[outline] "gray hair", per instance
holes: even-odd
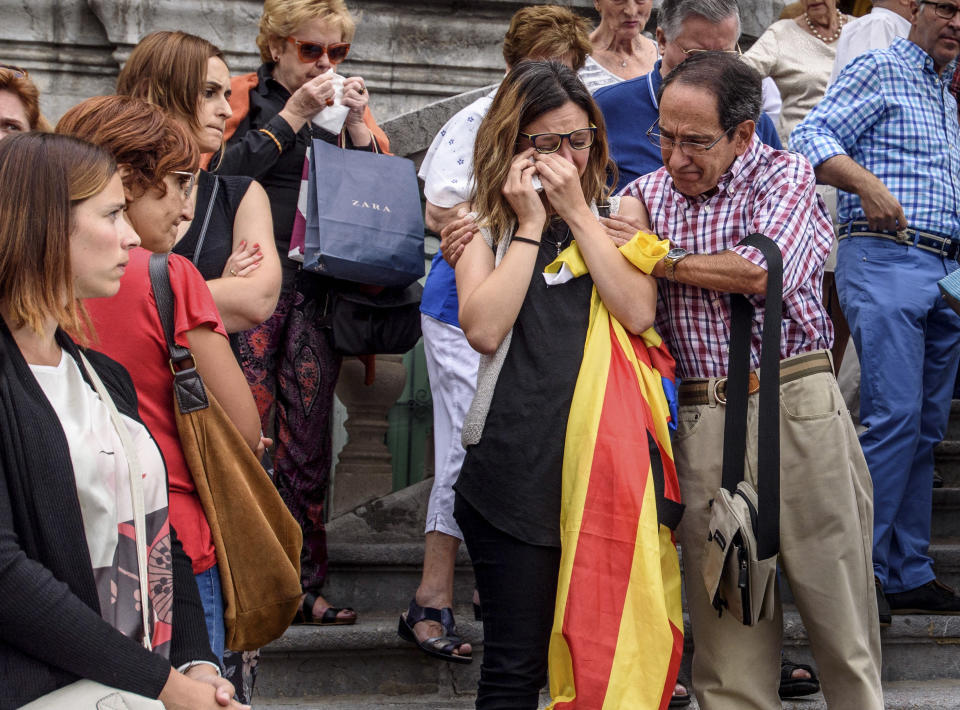
[[[658,25],[662,30],[667,40],[674,40],[681,31],[681,25],[688,17],[696,15],[702,17],[710,22],[718,24],[734,15],[737,20],[737,34],[740,35],[740,21],[739,8],[736,0],[663,0],[659,13]]]

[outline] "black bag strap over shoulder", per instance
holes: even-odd
[[[757,557],[762,560],[777,554],[779,550],[780,489],[779,389],[780,385],[780,344],[782,313],[783,271],[782,255],[776,244],[766,236],[756,233],[743,239],[739,244],[758,248],[765,258],[767,265],[767,283],[764,320],[762,328],[758,417],[758,520],[756,534],[758,545]],[[744,475],[747,434],[747,416],[751,342],[754,305],[743,294],[731,294],[731,327],[727,384],[722,476],[722,486],[733,494]]]
[[[206,211],[192,260],[193,264],[198,266],[208,228],[219,189],[220,179],[217,175],[211,175],[213,178],[213,184],[210,197],[207,206]]]
[[[158,312],[170,357],[170,362],[174,377],[174,393],[181,413],[187,413],[207,408],[209,404],[203,382],[198,372],[190,350],[175,343],[174,316],[174,298],[169,276],[169,254],[153,253],[149,259],[149,276]],[[178,367],[187,360],[192,361],[189,367]]]

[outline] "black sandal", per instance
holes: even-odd
[[[813,669],[810,665],[793,662],[783,656],[781,660],[781,670],[779,692],[780,698],[791,698],[809,695],[820,691],[820,683]],[[807,671],[811,678],[795,678],[791,675],[798,669]]]
[[[472,663],[472,656],[460,656],[453,652],[464,643],[457,634],[452,608],[447,607],[440,609],[420,606],[412,599],[408,611],[400,616],[398,630],[398,635],[405,640],[412,642],[426,654],[450,662],[464,664]],[[415,624],[425,620],[441,623],[445,635],[429,638],[421,642],[417,639],[414,629]]]
[[[691,697],[688,686],[677,679],[676,683],[682,685],[687,692],[684,694],[673,693],[668,707],[673,708],[677,708],[688,707],[691,703]]]
[[[319,619],[313,617],[313,608],[317,598],[316,594],[306,592],[292,624],[297,625],[314,625],[319,626],[352,625],[356,623],[357,619],[356,613],[351,607],[340,608],[331,606],[324,610]],[[339,616],[342,611],[352,612],[354,616],[343,618]]]

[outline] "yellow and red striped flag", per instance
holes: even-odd
[[[569,415],[564,450],[561,525],[562,553],[553,630],[549,649],[549,676],[553,710],[656,710],[668,707],[681,661],[683,638],[679,566],[672,530],[682,510],[669,435],[675,416],[674,360],[653,328],[638,336],[630,334],[608,312],[594,288],[584,355]],[[620,250],[636,265],[648,272],[668,248],[653,235],[640,233]],[[587,272],[586,266],[575,243],[547,268],[547,272],[570,271],[573,277]]]

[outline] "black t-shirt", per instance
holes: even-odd
[[[235,218],[240,204],[253,180],[247,176],[219,176],[201,170],[198,180],[195,216],[188,230],[171,251],[192,261],[206,281],[220,278],[233,248],[233,234]],[[215,182],[219,184],[212,206],[210,200]],[[199,241],[205,220],[208,225],[201,245]],[[209,208],[209,222],[207,216]]]
[[[556,240],[569,244],[569,230],[564,222],[553,223],[541,243],[528,290],[513,329],[512,339],[497,381],[480,442],[469,447],[455,489],[495,527],[527,543],[560,547],[559,523],[563,450],[568,414],[582,359],[588,323],[593,281],[589,274],[548,288],[541,272],[557,257]],[[526,244],[515,244],[508,248],[534,248]]]

